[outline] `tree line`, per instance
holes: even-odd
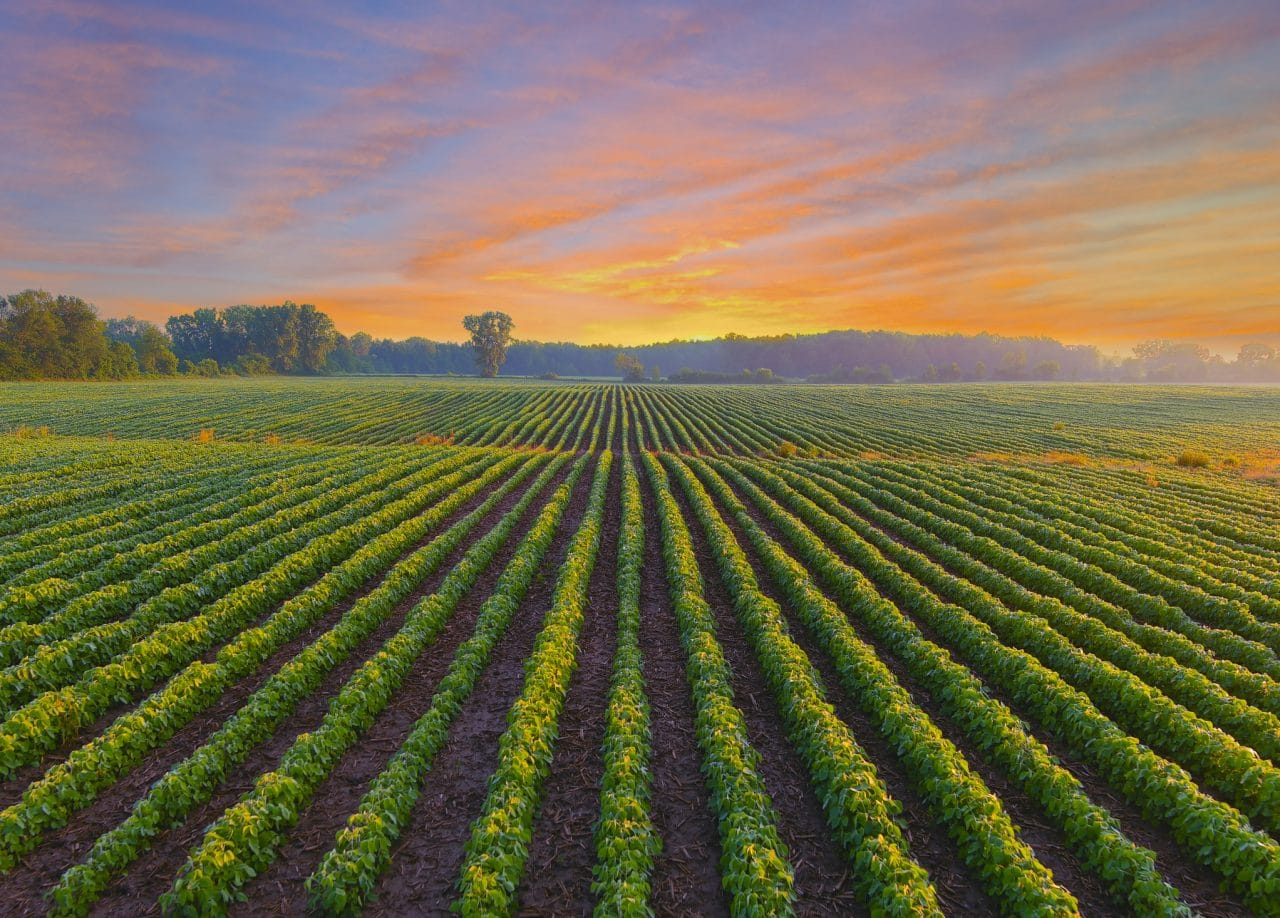
[[[463,319],[470,342],[438,342],[417,336],[401,340],[338,332],[331,318],[311,304],[246,305],[199,309],[171,316],[163,327],[133,317],[102,320],[92,305],[77,297],[30,290],[0,299],[0,379],[125,379],[151,375],[368,374],[475,374],[543,377],[574,376],[700,382],[772,383],[787,379],[826,383],[947,382],[998,380],[1101,380],[1175,382],[1280,380],[1280,361],[1271,345],[1247,343],[1232,362],[1211,354],[1206,347],[1183,341],[1153,340],[1137,346],[1129,357],[1108,357],[1094,346],[1066,345],[1046,337],[848,331],[755,337],[732,334],[711,340],[675,340],[636,347],[513,340],[514,321],[497,310]]]
[[[231,372],[247,375],[278,373],[329,373],[328,361],[339,337],[329,317],[311,305],[235,306],[221,310],[203,309],[169,318],[163,330],[153,323],[133,317],[100,319],[95,308],[78,297],[31,290],[0,298],[0,379],[93,379],[114,380],[179,374],[213,376]]]
[[[135,320],[100,320],[94,308],[78,297],[30,290],[0,298],[0,379],[93,379],[116,380],[134,378],[146,373],[170,374],[178,370],[178,362],[169,345],[169,338],[154,324]]]

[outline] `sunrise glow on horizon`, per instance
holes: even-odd
[[[496,308],[513,315],[519,338],[629,344],[671,339],[855,329],[1041,335],[1118,350],[1152,337],[1191,338],[1228,353],[1245,341],[1280,341],[1280,4],[1261,2],[646,4],[376,4],[357,12],[340,3],[271,10],[247,3],[168,4],[0,0],[0,295],[32,286],[85,297],[105,315],[156,319],[194,307],[289,301],[316,303],[347,333],[460,340],[462,314]]]

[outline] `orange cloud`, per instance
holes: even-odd
[[[1091,2],[1014,17],[999,5],[937,8],[926,21],[893,7],[829,9],[819,30],[803,10],[583,9],[571,18],[522,9],[431,9],[412,21],[332,12],[246,23],[223,15],[59,1],[22,8],[16,32],[0,42],[17,78],[0,90],[11,123],[0,152],[0,213],[23,231],[0,230],[0,281],[9,286],[44,272],[116,312],[287,298],[317,302],[348,331],[458,338],[461,313],[498,306],[516,315],[521,336],[632,343],[657,337],[815,330],[850,326],[1029,333],[1119,344],[1155,334],[1255,336],[1280,327],[1275,271],[1280,190],[1280,105],[1274,97],[1280,12],[1261,5],[1224,9]],[[188,99],[170,85],[200,93],[209,129],[179,140],[161,135],[170,111]]]

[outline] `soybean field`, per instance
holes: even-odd
[[[637,385],[383,378],[0,385],[0,911],[5,914],[920,915],[1280,915],[1280,391],[1274,388],[987,385],[850,387]]]

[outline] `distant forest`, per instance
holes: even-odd
[[[619,354],[627,365],[644,367],[644,378],[684,382],[777,382],[781,379],[831,383],[952,382],[992,380],[1243,381],[1280,380],[1280,357],[1265,343],[1246,344],[1230,362],[1193,343],[1155,340],[1140,344],[1129,357],[1107,357],[1094,346],[1066,345],[1048,338],[1010,338],[993,335],[916,334],[882,331],[833,331],[819,334],[749,337],[734,335],[703,341],[677,340],[636,347],[512,341],[500,370],[504,376],[619,377]],[[475,354],[471,345],[412,337],[401,341],[363,334],[342,335],[328,316],[310,304],[205,308],[170,317],[163,327],[135,318],[100,320],[93,306],[76,297],[31,290],[0,299],[0,379],[121,379],[173,375],[476,374]]]

